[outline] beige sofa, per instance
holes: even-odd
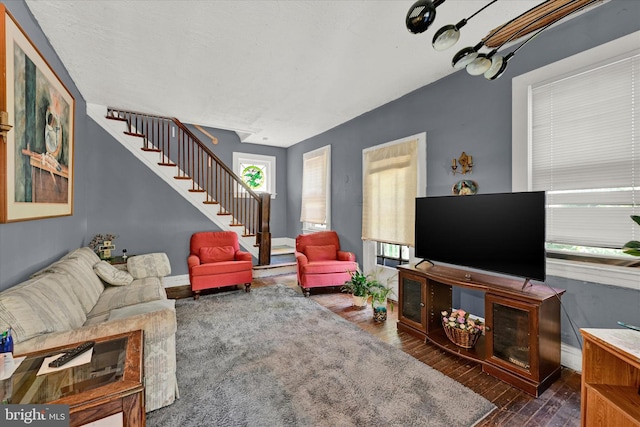
[[[160,253],[129,257],[126,268],[116,269],[100,259],[89,247],[73,250],[56,262],[33,274],[30,279],[0,293],[0,331],[10,326],[13,331],[15,355],[140,329],[144,330],[145,403],[147,412],[169,405],[178,397],[176,374],[175,334],[177,326],[174,300],[168,300],[161,279],[170,273],[170,265],[166,254]]]

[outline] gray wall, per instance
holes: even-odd
[[[86,161],[91,151],[86,125],[85,111],[86,107],[84,100],[55,53],[51,48],[23,1],[9,1],[3,3],[26,32],[75,99],[75,155],[74,212],[72,216],[4,224],[0,224],[0,289],[5,289],[22,280],[38,268],[44,266],[70,250],[81,246],[87,230],[86,208],[88,184],[86,178],[88,170]]]
[[[301,185],[297,177],[301,176],[303,153],[328,144],[332,144],[332,228],[337,231],[345,249],[356,252],[358,260],[362,260],[361,226],[362,204],[362,149],[422,132],[427,134],[427,196],[450,195],[452,185],[460,178],[448,173],[452,158],[459,156],[462,151],[473,156],[475,166],[471,178],[478,183],[480,193],[511,192],[511,79],[515,76],[636,31],[640,30],[640,0],[612,0],[612,1],[543,33],[514,56],[505,75],[493,82],[470,76],[464,71],[458,72],[317,136],[289,148],[288,155],[289,186],[288,197],[289,236],[300,234],[301,228],[299,221]],[[640,292],[626,289],[570,280],[556,277],[548,277],[549,285],[567,290],[563,300],[570,317],[563,315],[562,341],[577,347],[578,341],[570,324],[569,317],[577,327],[615,327],[616,319],[640,325]],[[478,296],[468,295],[461,297],[472,303]],[[422,36],[427,44],[432,30]],[[442,55],[454,55],[455,49]]]
[[[111,233],[119,236],[115,241],[117,255],[125,247],[130,254],[160,251],[166,252],[171,262],[173,275],[188,274],[186,260],[190,235],[196,231],[217,229],[210,221],[149,170],[90,118],[86,114],[86,103],[30,12],[22,0],[12,0],[4,3],[73,95],[76,101],[75,125],[74,211],[73,216],[5,224],[0,224],[0,290],[8,288],[26,279],[31,273],[55,260],[71,250],[87,244],[96,233]],[[272,200],[271,232],[274,237],[285,237],[287,229],[287,150],[242,143],[234,132],[215,129],[207,129],[220,140],[212,149],[226,164],[231,165],[233,151],[276,156],[278,197]],[[196,129],[192,130],[198,136],[203,136]]]

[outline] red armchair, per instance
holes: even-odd
[[[309,296],[311,288],[319,287],[340,286],[350,279],[350,272],[356,271],[358,267],[354,253],[340,250],[339,238],[335,231],[324,231],[303,235],[296,236],[296,254],[298,284],[302,289],[305,296]]]
[[[250,292],[250,288],[252,280],[252,257],[250,253],[239,250],[238,235],[232,231],[223,232],[201,232],[193,234],[190,241],[190,254],[187,260],[192,291],[197,301],[201,290],[215,288],[244,283],[246,292]]]

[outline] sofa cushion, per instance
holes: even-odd
[[[8,298],[8,304],[16,309],[12,311],[9,307],[4,307],[12,314],[3,317],[12,317],[11,326],[17,330],[18,340],[28,339],[41,333],[47,333],[67,330],[82,326],[86,320],[86,314],[72,286],[70,277],[64,273],[44,273],[0,294],[1,299]],[[23,304],[29,305],[34,315],[23,308]],[[22,299],[21,304],[16,299]]]
[[[0,330],[4,331],[11,327],[15,344],[43,334],[53,332],[53,329],[47,326],[40,318],[37,312],[37,307],[32,306],[28,300],[24,298],[20,292],[3,292],[0,296]]]
[[[125,286],[130,284],[134,280],[133,276],[126,271],[117,268],[105,261],[100,261],[99,263],[95,264],[93,268],[95,272],[102,280],[108,284],[115,286]]]
[[[132,305],[112,310],[109,315],[108,320],[122,319],[141,314],[149,313],[168,308],[175,310],[175,300],[171,299],[163,299]]]
[[[335,245],[324,245],[314,246],[310,245],[305,248],[305,253],[309,261],[309,262],[324,261],[337,260],[337,250]]]
[[[43,274],[54,273],[64,273],[68,275],[70,283],[86,314],[92,309],[104,289],[104,285],[93,269],[93,264],[86,260],[90,257],[65,258],[59,261],[54,263],[31,276],[37,277]]]
[[[227,261],[233,261],[235,254],[235,248],[232,246],[219,246],[217,247],[201,247],[199,251],[199,258],[202,263],[211,263]]]
[[[86,262],[91,266],[92,266],[101,261],[99,257],[91,248],[87,247],[82,247],[71,251],[61,258],[61,260],[66,259],[73,258],[77,258],[82,259]]]
[[[160,299],[166,299],[166,293],[159,279],[156,278],[147,282],[139,282],[137,285],[135,280],[130,286],[118,287],[107,287],[101,295],[93,309],[87,315],[88,319],[108,313],[114,309]]]
[[[129,257],[127,260],[127,269],[132,276],[136,279],[148,277],[163,277],[168,275],[171,273],[171,269],[168,257],[165,253],[152,253],[142,255]]]

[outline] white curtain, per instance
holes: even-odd
[[[363,202],[362,239],[414,246],[415,208],[415,199],[417,195],[418,139],[410,141],[374,147],[363,151]]]
[[[634,239],[640,229],[630,218],[630,214],[638,214],[636,197],[640,196],[640,180],[634,174],[640,167],[640,54],[634,55],[532,88],[531,93],[531,176],[532,190],[547,190],[547,241],[556,243],[585,246],[619,248],[628,241]]]

